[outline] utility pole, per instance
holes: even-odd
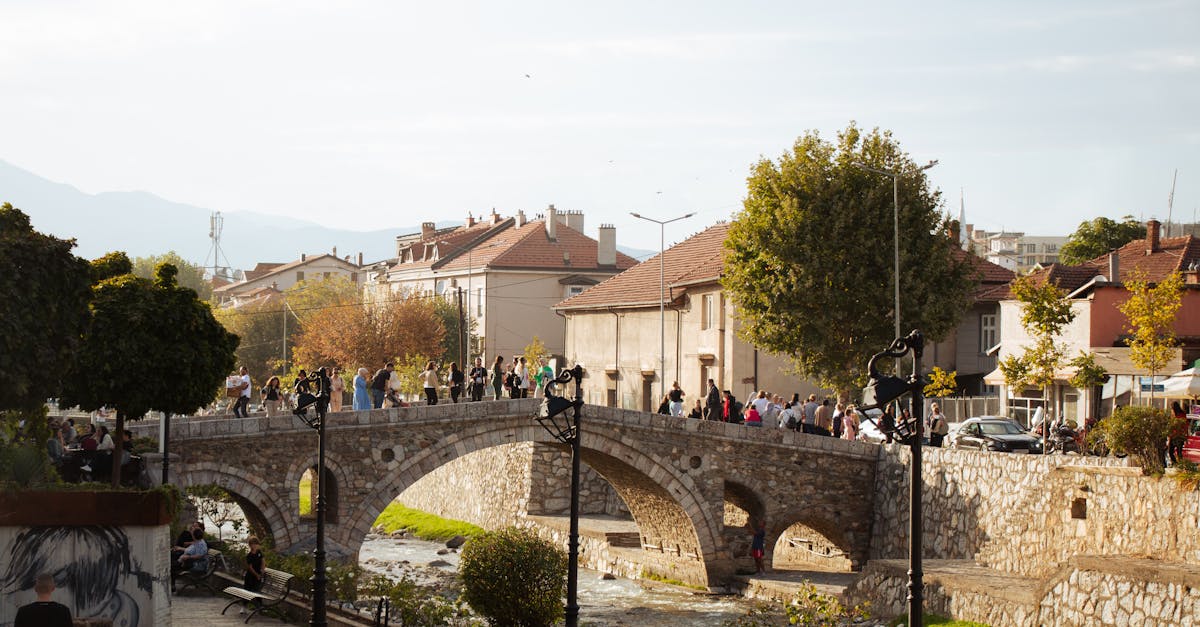
[[[457,301],[459,320],[458,339],[460,346],[460,350],[459,363],[461,368],[466,368],[467,358],[468,353],[466,343],[466,322],[463,305],[463,288],[457,287]]]

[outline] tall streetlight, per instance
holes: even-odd
[[[664,287],[665,225],[673,222],[692,217],[697,214],[692,213],[666,220],[659,220],[643,216],[635,212],[630,212],[633,217],[660,225],[660,281],[659,298],[660,320],[660,358],[659,362],[660,384],[660,395],[665,396],[665,306]],[[651,412],[655,406],[651,404]]]
[[[884,170],[860,163],[854,161],[853,165],[861,169],[893,178],[894,218],[894,337],[901,338],[900,295],[900,279],[899,274],[900,270],[899,251],[899,223],[898,216],[899,212],[898,185],[899,178],[905,174],[904,172]],[[928,163],[916,169],[913,173],[921,172],[929,169],[938,164],[938,160],[932,160]]]

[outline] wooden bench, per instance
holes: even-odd
[[[202,571],[189,569],[177,572],[174,576],[173,585],[182,582],[178,590],[190,587],[202,587],[215,595],[217,591],[214,585],[214,574],[219,564],[224,565],[223,555],[220,550],[209,549],[207,553],[207,567]]]
[[[230,608],[239,603],[250,602],[254,605],[254,609],[246,616],[246,623],[256,614],[280,605],[289,595],[294,575],[289,573],[269,568],[264,568],[264,576],[262,588],[258,592],[247,590],[241,587],[233,586],[226,587],[223,592],[236,598],[222,610],[222,616]],[[284,620],[281,612],[279,617]]]

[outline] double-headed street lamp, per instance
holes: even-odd
[[[906,172],[884,170],[860,163],[854,161],[853,165],[864,170],[891,177],[893,181],[894,220],[894,329],[896,338],[901,338],[900,289],[899,232],[899,216],[898,183],[899,179]],[[908,174],[913,174],[929,169],[938,164],[936,159]]]
[[[665,225],[694,216],[695,212],[667,220],[659,220],[647,217],[635,212],[630,212],[633,217],[660,225],[660,284],[659,289],[660,329],[660,353],[659,357],[660,395],[665,397],[665,322],[664,269],[665,245]],[[651,412],[655,406],[651,404]]]
[[[568,555],[567,601],[565,609],[565,627],[577,627],[579,611],[577,600],[578,579],[579,513],[581,430],[580,418],[583,404],[582,389],[583,367],[577,363],[573,368],[564,370],[544,384],[543,402],[535,416],[538,422],[558,441],[571,447],[572,460]],[[575,384],[575,396],[573,400],[553,393],[555,385],[564,385],[573,380]],[[564,415],[567,410],[573,410],[570,420]]]

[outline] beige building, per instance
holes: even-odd
[[[583,364],[589,375],[584,379],[585,403],[654,411],[662,400],[664,382],[667,390],[677,380],[685,393],[685,409],[689,410],[707,393],[707,379],[712,378],[721,390],[729,390],[741,401],[753,391],[763,388],[782,395],[816,393],[820,389],[788,372],[788,360],[758,350],[736,337],[739,322],[731,302],[718,284],[723,266],[723,245],[729,225],[721,222],[667,250],[662,256],[664,290],[660,293],[660,256],[656,256],[576,296],[564,300],[554,308],[566,318],[566,362]],[[665,377],[660,375],[660,297],[665,303]]]
[[[253,270],[245,271],[244,278],[240,281],[214,287],[213,294],[219,306],[236,307],[268,297],[272,293],[284,292],[302,280],[320,280],[340,276],[357,283],[360,279],[361,255],[355,263],[349,256],[342,258],[336,257],[336,248],[333,254],[308,255],[303,253],[298,260],[288,263],[273,263],[259,262]]]
[[[615,227],[601,224],[596,240],[584,235],[583,213],[576,211],[557,211],[552,204],[545,215],[528,220],[523,211],[507,219],[494,212],[485,220],[469,217],[464,225],[438,230],[433,223],[423,223],[421,232],[397,237],[397,258],[385,267],[368,273],[366,289],[370,298],[397,295],[434,296],[456,300],[461,289],[466,316],[474,323],[471,346],[474,356],[483,356],[489,363],[497,354],[508,358],[521,353],[536,335],[554,356],[565,354],[564,319],[553,311],[554,304],[637,264],[635,259],[617,251]]]

